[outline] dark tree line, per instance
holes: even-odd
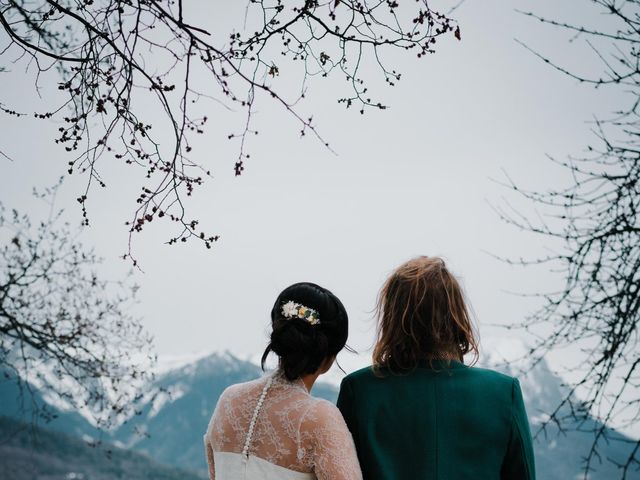
[[[503,212],[503,218],[519,227],[539,234],[560,247],[555,253],[535,260],[515,262],[522,264],[542,264],[562,274],[564,281],[560,291],[541,294],[543,305],[519,326],[538,338],[530,353],[535,362],[549,352],[573,345],[581,348],[585,358],[574,381],[562,402],[543,425],[538,434],[545,434],[551,426],[590,431],[593,435],[592,447],[585,455],[584,479],[601,462],[613,461],[619,466],[621,479],[636,478],[640,469],[640,441],[631,440],[625,461],[611,460],[602,454],[602,447],[612,439],[606,424],[611,423],[628,427],[640,424],[640,351],[638,343],[640,320],[640,53],[640,0],[584,0],[585,7],[591,6],[604,17],[602,23],[591,25],[567,23],[528,12],[523,12],[546,25],[568,31],[575,45],[582,39],[601,63],[602,71],[594,73],[580,72],[557,63],[545,52],[538,52],[533,45],[525,45],[529,50],[563,74],[580,84],[626,92],[627,106],[594,123],[594,139],[584,155],[554,161],[567,171],[570,179],[565,187],[553,190],[526,191],[513,182],[510,187],[530,201],[541,214],[535,218],[516,212]],[[603,423],[594,424],[588,420],[593,415]]]
[[[420,58],[434,52],[437,37],[449,34],[460,39],[460,28],[445,14],[431,10],[427,0],[409,1],[381,0],[249,0],[246,5],[245,24],[230,27],[228,32],[210,32],[202,25],[192,4],[179,0],[0,0],[0,73],[23,75],[24,65],[41,75],[50,70],[59,72],[59,89],[66,99],[43,112],[35,112],[35,117],[59,121],[56,143],[68,151],[68,172],[86,177],[86,189],[77,197],[87,222],[87,201],[94,186],[107,187],[101,175],[102,158],[141,168],[145,176],[131,221],[129,249],[125,257],[131,257],[131,235],[159,217],[175,222],[178,228],[168,243],[200,239],[208,249],[219,237],[205,231],[189,213],[184,200],[213,173],[192,151],[195,135],[203,133],[208,121],[207,110],[219,105],[244,112],[244,128],[228,132],[228,138],[238,142],[238,156],[233,164],[236,175],[241,175],[247,160],[250,137],[257,133],[252,126],[252,116],[259,101],[272,101],[298,121],[301,135],[310,134],[328,145],[301,104],[312,79],[338,74],[346,80],[346,92],[338,101],[363,113],[368,108],[386,108],[368,89],[365,65],[374,65],[388,86],[396,84],[402,76],[388,60],[388,52],[406,51]],[[302,86],[296,91],[275,82],[283,64],[297,66]],[[29,115],[11,100],[9,91],[1,93],[0,110],[12,116]],[[145,101],[164,114],[151,119]]]
[[[129,313],[137,288],[129,279],[111,281],[99,274],[101,261],[91,249],[85,247],[78,238],[82,228],[73,228],[61,218],[62,213],[53,203],[57,186],[38,196],[48,204],[49,214],[36,221],[25,215],[0,203],[0,373],[5,381],[18,382],[25,412],[46,417],[51,414],[35,401],[33,388],[53,394],[75,410],[82,410],[92,415],[98,427],[106,428],[133,415],[136,401],[141,394],[139,386],[151,376],[149,369],[154,360],[151,351],[151,341],[138,320]]]

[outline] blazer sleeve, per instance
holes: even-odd
[[[347,426],[351,433],[357,448],[358,442],[356,425],[356,421],[354,413],[354,397],[352,388],[348,377],[346,377],[342,380],[337,401],[337,406],[343,417]]]
[[[531,433],[520,386],[518,380],[514,378],[512,386],[512,406],[510,436],[505,457],[503,463],[501,471],[501,480],[535,480],[535,464]]]

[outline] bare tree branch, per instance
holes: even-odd
[[[40,198],[51,203],[51,215],[33,223],[28,216],[0,205],[0,369],[29,391],[34,386],[45,392],[52,392],[71,407],[92,415],[98,428],[105,428],[132,416],[136,399],[142,394],[134,387],[150,376],[148,367],[152,365],[151,341],[137,320],[127,313],[137,289],[128,279],[115,282],[104,280],[97,272],[101,260],[79,242],[77,231],[62,221],[61,213],[53,203],[57,187],[42,194]]]
[[[506,222],[555,242],[558,246],[555,252],[537,259],[504,260],[517,265],[546,265],[564,277],[563,287],[558,291],[540,293],[544,305],[516,327],[530,333],[537,339],[528,356],[535,363],[550,352],[570,346],[580,347],[585,358],[564,399],[542,424],[538,435],[547,433],[548,427],[555,426],[560,431],[569,428],[592,432],[593,439],[590,451],[585,452],[584,479],[600,462],[613,461],[620,469],[620,479],[636,477],[640,468],[639,445],[635,440],[630,443],[626,461],[620,462],[604,457],[601,453],[602,446],[610,441],[612,424],[624,427],[639,425],[640,419],[640,357],[639,353],[640,297],[640,121],[637,108],[640,97],[640,0],[586,0],[612,21],[607,28],[587,27],[546,19],[531,13],[526,14],[547,24],[583,36],[602,66],[602,72],[589,76],[558,65],[545,54],[524,45],[527,49],[562,73],[578,81],[595,87],[630,88],[629,107],[615,113],[615,119],[596,120],[594,130],[596,146],[588,146],[586,155],[555,162],[571,175],[566,187],[553,190],[525,190],[510,180],[504,184],[525,199],[540,212],[538,219],[511,209],[498,208],[498,213]],[[594,416],[599,422],[589,421]]]
[[[257,133],[253,125],[256,102],[273,101],[298,123],[301,135],[310,134],[328,147],[328,143],[320,134],[310,115],[303,113],[300,101],[305,97],[312,78],[322,79],[333,74],[343,75],[348,89],[338,102],[364,113],[367,108],[385,109],[385,105],[370,94],[364,72],[365,64],[377,67],[387,85],[394,86],[402,75],[386,63],[389,51],[408,51],[421,58],[433,52],[438,37],[451,33],[460,40],[460,28],[448,16],[430,9],[427,1],[359,0],[249,0],[246,10],[245,29],[233,28],[226,37],[197,24],[190,4],[171,0],[0,0],[0,24],[8,37],[8,44],[0,53],[5,62],[21,63],[36,69],[37,75],[55,68],[60,76],[59,90],[67,99],[36,117],[59,122],[57,142],[69,153],[68,174],[81,174],[88,180],[85,190],[77,198],[87,223],[87,201],[94,186],[107,187],[100,173],[104,157],[140,168],[144,175],[134,214],[129,223],[129,248],[123,257],[132,259],[132,235],[156,219],[170,220],[178,228],[167,243],[173,244],[197,238],[209,249],[219,236],[202,231],[199,220],[190,217],[185,201],[213,173],[193,152],[194,136],[203,134],[209,118],[205,113],[208,100],[225,106],[228,112],[243,110],[245,120],[240,130],[225,135],[240,145],[233,171],[239,176],[246,166],[250,137]],[[302,87],[298,95],[278,79],[285,64],[299,69]],[[164,113],[149,119],[151,110],[148,104]]]

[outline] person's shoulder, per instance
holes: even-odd
[[[351,373],[345,376],[341,382],[341,386],[357,384],[367,382],[372,379],[376,378],[376,374],[374,370],[373,366],[367,366]]]
[[[508,383],[512,383],[516,378],[507,374],[493,369],[472,365],[470,366],[466,366],[466,369],[473,374],[479,376],[485,377],[496,381]]]
[[[312,400],[312,407],[313,409],[326,415],[330,415],[339,411],[336,405],[332,402],[323,398],[314,397],[310,397]]]
[[[255,389],[257,385],[262,379],[258,378],[249,381],[233,384],[226,387],[221,394],[219,398],[222,400],[231,398],[246,394],[248,392],[253,389]]]
[[[467,366],[465,369],[467,375],[474,377],[480,381],[498,388],[509,389],[509,390],[513,388],[514,384],[518,382],[516,378],[505,373],[488,368],[472,366]]]
[[[463,376],[455,375],[459,377],[474,378],[478,380],[506,388],[511,388],[517,379],[504,373],[491,369],[473,366],[465,365],[458,363],[455,367],[444,369],[448,372],[453,374],[462,372]],[[380,378],[391,377],[399,377],[383,367],[377,370],[372,366],[367,366],[345,376],[342,381],[342,385],[357,385],[379,380]],[[409,377],[400,375],[400,378]]]
[[[340,411],[335,404],[325,399],[314,397],[310,397],[308,406],[302,418],[301,429],[304,430],[312,430],[322,426],[327,426],[335,424],[335,422],[342,424],[344,421],[340,412]]]

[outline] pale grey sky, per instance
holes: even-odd
[[[344,361],[351,368],[365,364],[375,331],[371,313],[378,290],[386,275],[398,264],[414,255],[442,255],[463,281],[484,338],[505,335],[488,324],[518,322],[535,307],[535,302],[508,294],[505,290],[534,291],[558,285],[558,276],[543,270],[510,268],[485,253],[531,257],[552,246],[501,222],[489,205],[516,199],[490,178],[504,179],[503,170],[525,187],[542,188],[560,184],[566,177],[545,158],[545,153],[559,157],[579,153],[594,140],[588,122],[595,115],[604,116],[624,102],[622,94],[583,86],[546,66],[516,42],[516,38],[570,66],[588,71],[599,67],[581,39],[569,45],[567,35],[517,13],[515,9],[534,10],[568,20],[602,21],[587,10],[588,1],[467,0],[455,14],[462,28],[462,42],[443,38],[435,55],[417,62],[411,55],[399,61],[403,78],[396,88],[377,91],[391,109],[362,116],[335,103],[342,83],[315,81],[302,111],[312,113],[323,136],[330,141],[336,156],[310,137],[299,140],[295,123],[267,98],[259,99],[256,118],[259,135],[249,143],[252,156],[242,177],[233,177],[236,145],[225,140],[230,128],[223,110],[215,111],[207,133],[196,146],[196,159],[212,169],[215,177],[198,190],[189,207],[208,230],[223,236],[210,252],[195,243],[170,247],[162,243],[172,233],[159,224],[136,237],[134,248],[144,272],[136,275],[142,290],[136,312],[155,336],[158,352],[168,355],[227,349],[242,356],[254,356],[264,348],[271,305],[280,290],[294,281],[309,280],[330,288],[344,301],[351,318],[350,344],[363,354]],[[56,124],[1,117],[2,147],[15,161],[0,160],[0,193],[4,203],[34,211],[39,207],[30,197],[31,187],[50,185],[66,170],[66,154],[52,143]],[[105,158],[104,175],[110,188],[94,192],[88,204],[92,225],[83,238],[106,258],[105,274],[117,275],[129,266],[117,258],[128,248],[125,221],[134,213],[138,174]],[[14,99],[38,106],[31,84],[18,75],[4,75],[3,89]],[[75,220],[81,215],[73,199],[80,193],[82,178],[66,181],[61,201]],[[230,25],[236,17],[216,4],[192,15]],[[577,355],[556,355],[551,362],[558,367],[580,360]]]

